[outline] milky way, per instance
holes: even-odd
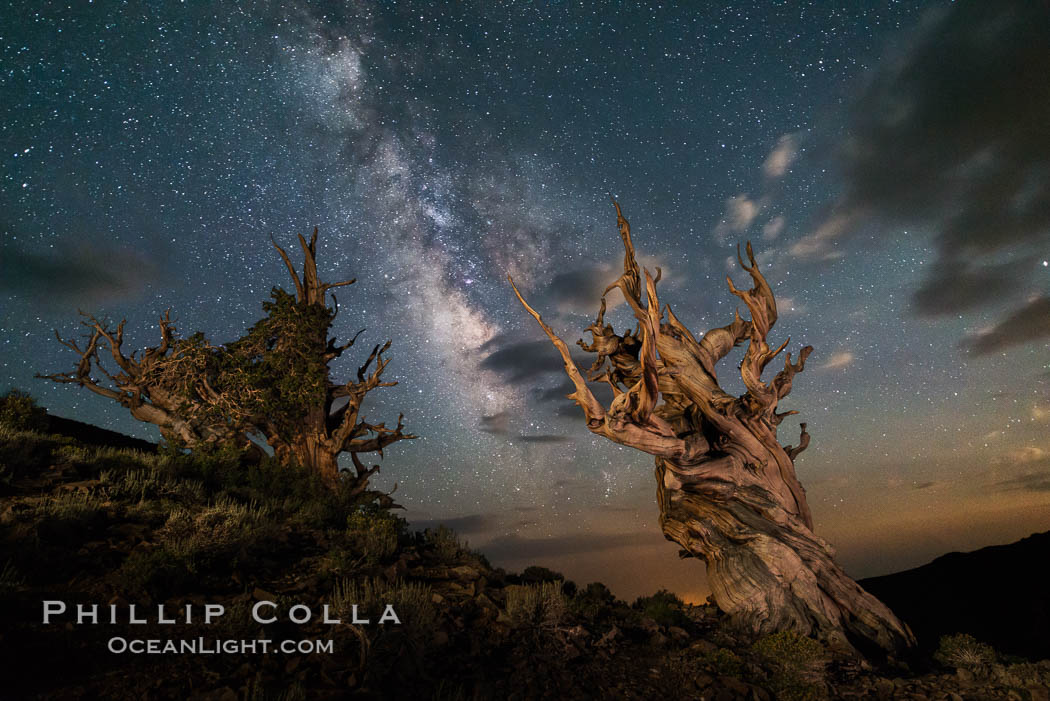
[[[735,302],[723,278],[738,274],[735,246],[751,239],[781,305],[773,340],[817,347],[790,400],[814,438],[798,465],[820,532],[838,545],[848,569],[859,576],[911,565],[948,548],[966,548],[1050,527],[1050,158],[1046,7],[1019,2],[901,3],[872,11],[823,3],[735,3],[733,8],[679,9],[651,5],[459,3],[453,6],[257,3],[222,12],[188,2],[140,9],[104,2],[57,9],[19,2],[0,19],[0,175],[2,384],[30,389],[50,411],[153,439],[156,433],[97,396],[33,379],[33,373],[67,370],[73,361],[51,334],[74,332],[77,308],[128,320],[128,346],[154,343],[156,316],[170,305],[183,333],[199,329],[217,341],[236,337],[255,320],[271,286],[288,284],[268,236],[294,248],[295,235],[319,227],[323,276],[358,281],[340,292],[336,330],[343,338],[367,329],[337,373],[350,373],[373,344],[392,339],[390,377],[400,382],[367,405],[370,420],[393,420],[400,410],[418,440],[389,449],[378,486],[392,487],[416,523],[447,520],[501,564],[547,563],[581,579],[602,578],[626,596],[666,586],[699,598],[706,592],[695,563],[679,563],[655,525],[651,460],[590,436],[570,402],[557,355],[510,293],[507,274],[568,341],[581,337],[622,257],[609,195],[618,198],[631,222],[643,266],[664,269],[663,297],[696,333],[731,321]],[[740,392],[733,356],[720,371],[726,387]],[[621,570],[627,557],[650,573],[634,581]],[[630,320],[610,295],[610,318],[620,328]],[[788,420],[781,439],[789,443],[799,428]]]

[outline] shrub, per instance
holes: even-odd
[[[55,496],[47,497],[37,504],[34,510],[34,516],[40,520],[50,519],[51,520],[86,524],[93,520],[100,512],[101,504],[98,498],[89,493],[83,492],[65,492]]]
[[[681,626],[687,624],[689,620],[684,611],[684,602],[675,594],[666,590],[659,590],[653,595],[646,597],[641,597],[633,604],[634,608],[640,610],[642,614],[665,626]]]
[[[429,642],[437,628],[438,616],[432,601],[432,590],[428,585],[400,580],[388,582],[380,578],[365,578],[359,581],[344,579],[334,589],[331,598],[331,610],[340,616],[344,623],[352,622],[352,606],[357,605],[358,619],[368,618],[372,624],[368,630],[379,635],[395,631],[414,647],[420,649]],[[400,625],[385,624],[377,625],[387,605],[391,606],[399,619]]]
[[[346,522],[347,533],[355,549],[363,555],[368,563],[374,565],[387,558],[396,551],[399,539],[404,530],[405,524],[404,520],[375,505],[360,506],[348,516]]]
[[[463,549],[455,532],[443,524],[434,529],[426,529],[424,532],[424,538],[425,542],[433,547],[438,557],[443,561],[448,561],[455,560],[460,554]]]
[[[941,637],[937,650],[934,654],[934,659],[943,665],[954,668],[962,668],[978,674],[986,672],[990,666],[997,661],[997,656],[995,651],[992,647],[977,640],[972,635],[960,633]]]
[[[770,668],[770,688],[781,701],[805,701],[822,698],[822,689],[815,682],[824,650],[821,643],[788,629],[761,638],[752,645],[751,651],[764,660]]]
[[[708,666],[716,673],[723,676],[740,677],[744,671],[744,665],[743,661],[736,653],[726,648],[718,648],[703,655],[702,660]]]
[[[194,572],[211,567],[232,555],[254,544],[260,524],[266,520],[267,511],[253,504],[241,504],[228,499],[220,499],[213,504],[195,513],[180,506],[173,509],[164,525],[158,532],[161,541],[174,556],[183,561],[189,571]]]
[[[0,398],[0,422],[15,430],[46,432],[49,423],[46,410],[38,406],[30,394],[14,387]]]
[[[156,597],[163,598],[180,590],[194,579],[187,566],[185,559],[165,546],[148,549],[137,549],[131,552],[114,575],[117,584],[126,591],[144,591]]]
[[[523,583],[537,583],[546,582],[565,581],[564,575],[560,573],[541,566],[529,566],[521,573],[520,578]]]
[[[72,439],[55,436],[49,436],[36,432],[16,429],[6,424],[0,423],[0,464],[5,467],[10,478],[44,470],[51,464],[53,452],[72,441]]]
[[[592,582],[582,589],[577,591],[570,601],[569,606],[573,612],[592,620],[599,618],[602,613],[614,605],[616,600],[614,594],[601,582]]]
[[[156,467],[149,469],[141,468],[124,471],[104,470],[99,477],[104,491],[111,499],[123,499],[135,501],[142,501],[167,497],[192,504],[204,500],[204,488],[201,482],[189,479],[178,479],[171,476],[165,471]]]
[[[561,582],[554,581],[535,584],[513,585],[506,588],[506,608],[508,617],[515,625],[535,627],[554,628],[562,622],[567,611],[566,599],[562,592]]]

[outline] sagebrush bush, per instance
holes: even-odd
[[[391,605],[401,623],[396,628],[409,639],[420,642],[429,641],[436,629],[439,617],[432,601],[433,590],[427,585],[399,580],[388,582],[380,578],[364,578],[359,580],[345,579],[336,585],[331,596],[331,610],[347,622],[352,621],[352,606],[357,604],[358,618],[368,618],[375,628],[386,606]]]
[[[592,582],[582,589],[578,590],[569,602],[569,609],[576,614],[592,620],[596,619],[609,610],[615,603],[616,599],[607,586],[600,582]]]
[[[555,581],[533,584],[513,585],[506,588],[506,612],[511,621],[517,625],[549,628],[558,626],[564,619],[568,609],[561,582]]]
[[[195,579],[194,573],[188,568],[185,558],[165,546],[146,549],[133,550],[112,576],[114,582],[121,591],[128,592],[144,591],[158,598],[164,598],[183,589]]]
[[[243,504],[227,499],[222,499],[196,512],[177,505],[171,512],[167,521],[158,533],[162,543],[177,558],[183,561],[191,572],[210,568],[222,560],[253,545],[258,538],[258,528],[267,520],[267,510],[254,504]]]
[[[661,625],[670,626],[683,626],[689,621],[684,611],[684,602],[675,594],[667,590],[660,590],[652,595],[638,598],[632,606],[644,615],[652,619]]]
[[[450,561],[456,559],[461,553],[463,549],[457,535],[454,531],[443,524],[434,529],[426,529],[424,532],[424,539],[426,543],[432,546],[440,559],[444,561]]]
[[[57,495],[46,497],[36,504],[33,515],[37,520],[50,519],[57,521],[61,521],[85,523],[94,519],[99,513],[101,508],[101,502],[97,496],[86,492],[65,492]]]
[[[346,519],[347,534],[354,548],[363,555],[369,564],[375,564],[384,560],[397,550],[398,542],[404,528],[404,521],[388,511],[375,506],[362,506],[353,511]]]
[[[104,493],[113,499],[121,499],[133,501],[145,501],[149,499],[171,498],[186,503],[196,503],[204,500],[204,485],[196,480],[175,478],[164,469],[156,467],[150,468],[141,467],[138,469],[122,471],[118,470],[104,470],[99,477]]]
[[[963,668],[975,673],[983,673],[993,664],[997,661],[997,654],[991,646],[980,642],[968,634],[961,633],[941,637],[937,650],[934,654],[934,659],[943,665],[954,668]]]
[[[751,651],[762,659],[770,669],[770,687],[778,699],[785,701],[808,701],[821,698],[823,694],[822,688],[814,682],[820,676],[819,669],[825,653],[823,646],[815,640],[791,630],[785,630],[762,637],[752,645]]]

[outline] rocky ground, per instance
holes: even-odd
[[[936,656],[887,667],[833,655],[814,641],[787,633],[756,640],[736,636],[713,606],[688,606],[662,591],[627,605],[598,583],[579,586],[542,567],[512,574],[492,567],[445,528],[413,534],[391,513],[332,492],[308,475],[266,464],[246,466],[227,456],[194,457],[83,445],[69,438],[0,426],[0,655],[6,669],[3,698],[220,699],[379,698],[448,699],[812,699],[835,698],[920,699],[1050,699],[1050,663],[1005,657],[965,635],[944,638]],[[111,637],[146,639],[331,640],[334,651],[304,654],[118,655],[106,650]],[[227,613],[213,624],[74,624],[70,614],[42,625],[42,600],[117,606],[123,620],[129,603],[154,612],[162,602],[168,611],[221,603]],[[347,622],[355,605],[375,622],[385,602],[393,604],[402,624],[330,625],[319,621],[323,605]],[[264,626],[251,621],[250,610],[257,601],[274,601],[283,619]],[[312,609],[312,621],[297,625],[282,616],[295,603]]]

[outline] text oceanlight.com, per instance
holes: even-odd
[[[219,640],[201,638],[180,640],[142,639],[129,639],[121,637],[113,637],[107,642],[108,651],[117,654],[288,654],[334,653],[334,640],[314,640],[308,639],[275,641],[268,639],[240,640],[233,639]]]

